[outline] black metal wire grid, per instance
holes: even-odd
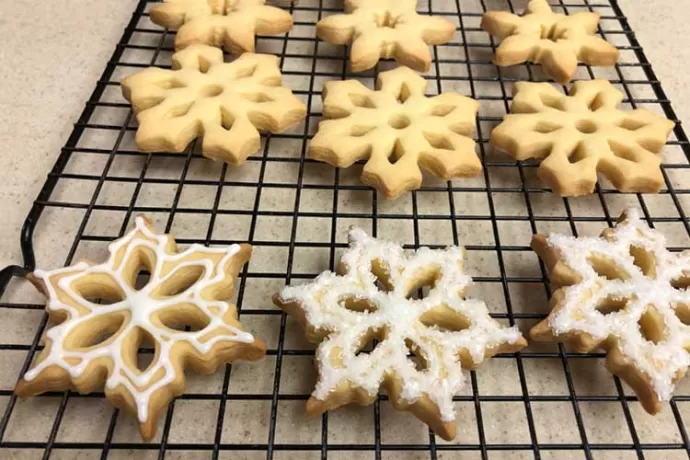
[[[313,27],[321,17],[341,11],[336,0],[303,0],[292,8],[296,27],[283,37],[259,37],[257,51],[279,54],[286,85],[304,98],[310,110],[305,123],[289,133],[265,137],[261,151],[242,168],[234,169],[202,158],[193,144],[185,155],[142,154],[133,147],[134,120],[128,105],[119,96],[119,78],[148,65],[169,66],[174,34],[148,22],[146,0],[139,3],[28,217],[20,237],[25,264],[0,271],[0,316],[15,327],[26,323],[24,334],[9,334],[0,344],[0,360],[7,369],[0,393],[5,408],[0,423],[0,451],[22,458],[231,458],[493,458],[689,458],[690,386],[682,383],[661,415],[653,418],[642,413],[632,393],[603,369],[603,354],[578,354],[556,345],[532,345],[522,353],[501,355],[471,374],[468,392],[457,396],[459,436],[452,444],[437,439],[409,414],[393,413],[384,394],[372,407],[340,409],[315,420],[305,420],[301,409],[313,385],[312,348],[300,341],[301,332],[284,314],[269,305],[268,296],[284,284],[311,278],[324,269],[333,268],[345,243],[344,229],[355,222],[379,236],[392,236],[410,247],[464,244],[478,293],[492,305],[494,317],[524,330],[545,316],[550,292],[545,271],[527,245],[532,233],[554,230],[591,235],[612,224],[623,206],[640,206],[649,224],[668,233],[672,250],[687,250],[690,230],[683,206],[690,191],[682,176],[688,167],[690,144],[678,123],[667,146],[663,169],[666,186],[657,196],[621,195],[604,182],[591,197],[572,199],[555,198],[535,177],[536,164],[515,162],[487,147],[490,130],[509,109],[511,82],[518,80],[547,80],[536,65],[501,70],[490,63],[496,42],[478,28],[481,13],[489,9],[522,9],[525,2],[477,0],[425,1],[418,8],[456,21],[459,30],[454,42],[434,48],[435,61],[429,76],[429,95],[453,89],[481,101],[476,136],[485,171],[479,179],[442,182],[426,177],[423,189],[389,203],[358,181],[360,169],[338,171],[305,159],[306,145],[320,118],[320,88],[324,80],[354,78],[347,71],[347,49],[316,41]],[[136,213],[147,213],[183,244],[195,242],[216,245],[249,241],[256,254],[242,272],[236,299],[243,320],[270,344],[265,364],[229,366],[215,376],[189,380],[188,391],[172,403],[153,443],[138,441],[132,421],[103,403],[103,394],[50,393],[27,401],[17,400],[10,389],[34,358],[47,323],[41,302],[10,299],[9,283],[36,267],[34,245],[41,235],[54,243],[55,229],[36,235],[53,220],[68,217],[74,225],[62,231],[66,254],[55,245],[39,254],[41,266],[57,257],[65,265],[123,234]],[[575,0],[553,4],[566,12],[588,10],[602,13],[601,34],[621,49],[621,61],[611,72],[580,65],[577,78],[607,77],[626,93],[626,107],[648,107],[678,121],[618,2]],[[371,86],[379,71],[392,66],[387,62],[359,78]]]

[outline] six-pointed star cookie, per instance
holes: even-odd
[[[318,131],[308,146],[308,157],[339,167],[348,167],[358,160],[367,160],[361,179],[383,193],[386,198],[394,199],[406,191],[421,188],[422,174],[419,166],[444,179],[475,176],[481,172],[481,163],[474,150],[475,144],[471,137],[479,104],[473,99],[449,91],[433,97],[425,97],[426,80],[405,66],[379,74],[376,91],[372,91],[356,80],[326,82],[324,86],[324,117],[330,119],[320,122]]]
[[[105,383],[105,396],[115,406],[136,415],[143,438],[148,441],[154,437],[158,420],[173,397],[183,393],[185,384],[184,371],[186,366],[205,374],[215,371],[221,364],[238,360],[258,360],[264,356],[266,348],[263,343],[244,330],[238,321],[236,307],[230,303],[237,274],[250,257],[251,247],[247,245],[234,245],[224,248],[210,248],[195,244],[179,253],[171,236],[156,234],[150,223],[139,216],[132,231],[109,245],[109,258],[102,264],[79,263],[62,269],[34,272],[31,279],[48,298],[46,309],[55,324],[46,332],[46,345],[33,366],[16,385],[15,392],[21,396],[73,389],[85,394],[94,391]],[[137,360],[138,350],[145,341],[156,350],[150,365],[140,366]],[[144,287],[138,287],[138,273],[144,269],[151,274]]]
[[[343,254],[337,274],[327,271],[307,285],[285,287],[273,300],[278,306],[294,316],[305,327],[308,340],[319,344],[316,354],[318,381],[307,406],[308,413],[314,416],[350,403],[372,404],[382,386],[386,389],[395,409],[409,411],[429,425],[435,433],[447,440],[454,439],[456,430],[453,397],[465,384],[462,368],[472,368],[497,353],[518,351],[527,344],[516,327],[505,327],[490,317],[485,302],[465,297],[472,278],[463,273],[463,247],[450,247],[444,250],[421,249],[408,254],[398,245],[369,237],[363,230],[352,229],[349,234],[350,248]],[[412,299],[413,293],[423,286],[429,287],[428,293],[420,299]],[[365,354],[362,350],[372,338],[379,341],[371,352]]]
[[[150,15],[152,22],[171,29],[177,29],[175,46],[178,50],[194,44],[205,44],[225,48],[231,55],[239,55],[245,52],[253,52],[255,48],[255,35],[278,35],[289,31],[292,27],[292,17],[288,12],[276,7],[265,5],[265,0],[164,0],[164,4],[158,4],[151,7]]]
[[[346,3],[346,9],[350,13],[328,16],[317,23],[317,36],[326,42],[344,45],[351,44],[350,55],[350,63],[352,72],[360,72],[374,67],[381,58],[393,58],[400,64],[419,71],[428,71],[431,60],[429,45],[439,45],[449,42],[455,34],[455,24],[439,17],[423,15],[416,12],[416,2],[408,0],[377,0],[363,1],[359,0]]]
[[[546,73],[559,83],[567,83],[575,72],[578,61],[597,66],[611,66],[616,63],[619,53],[617,49],[600,37],[593,35],[596,31],[600,16],[594,12],[579,12],[568,15],[554,13],[546,0],[531,0],[524,15],[520,16],[504,11],[490,11],[483,15],[481,27],[489,33],[504,40],[496,50],[495,61],[498,66],[510,66],[528,61],[542,64]]]
[[[242,164],[249,155],[257,151],[260,145],[260,130],[275,133],[282,132],[305,118],[307,106],[288,89],[281,86],[281,74],[277,64],[277,56],[246,53],[232,62],[224,63],[221,49],[203,45],[193,45],[173,55],[173,70],[151,67],[123,79],[121,84],[124,97],[131,102],[139,123],[136,138],[137,147],[143,151],[163,151],[182,152],[193,139],[203,136],[202,152],[204,156],[237,165]]]
[[[552,310],[547,319],[536,325],[529,333],[533,339],[571,342],[579,352],[588,352],[600,348],[607,350],[606,366],[609,370],[623,379],[633,388],[645,410],[652,414],[659,412],[662,402],[670,399],[676,382],[684,376],[690,363],[690,252],[672,253],[667,250],[664,236],[642,223],[638,210],[632,209],[624,212],[615,228],[606,229],[599,238],[561,235],[534,235],[532,246],[546,264],[552,282],[557,288],[551,299]]]
[[[548,83],[517,82],[513,88],[514,95],[510,114],[492,131],[490,142],[493,147],[507,153],[517,160],[532,158],[542,159],[537,174],[560,196],[577,196],[593,193],[597,180],[597,171],[609,179],[617,190],[627,192],[657,192],[664,183],[660,168],[661,160],[659,153],[674,126],[673,122],[645,109],[641,109],[625,112],[617,108],[624,95],[605,80],[575,81],[569,95],[565,95]]]

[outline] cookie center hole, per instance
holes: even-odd
[[[578,131],[584,134],[591,134],[596,132],[597,131],[597,127],[595,123],[589,120],[580,120],[576,122],[575,126]]]
[[[649,305],[646,310],[640,318],[638,323],[642,336],[647,340],[655,344],[658,344],[666,338],[667,332],[665,322],[663,316],[659,313],[657,309]]]
[[[605,316],[625,309],[630,301],[632,299],[626,298],[607,297],[601,301],[600,301],[596,308],[601,314]]]
[[[219,95],[223,92],[223,88],[221,86],[217,85],[207,85],[209,86],[202,87],[201,90],[201,95],[204,97],[214,97]]]
[[[395,129],[401,130],[406,128],[410,125],[411,121],[407,116],[398,114],[397,115],[393,115],[389,118],[388,122],[391,127]]]

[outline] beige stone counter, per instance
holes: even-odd
[[[0,215],[0,267],[21,261],[19,234],[21,225],[132,14],[136,0],[53,0],[44,2],[0,1]],[[685,81],[690,72],[689,14],[685,2],[620,0],[620,4],[681,121],[690,122],[690,87]],[[73,397],[70,401],[56,440],[68,442],[102,442],[112,411],[103,400]],[[218,408],[217,401],[181,400],[176,404],[170,442],[212,443]],[[15,410],[4,441],[43,441],[48,438],[60,397],[22,401]],[[487,443],[530,443],[530,439],[522,403],[482,402]],[[265,442],[271,401],[235,402],[233,416],[225,418],[223,442]],[[619,403],[580,402],[590,443],[631,442]],[[532,402],[540,443],[580,443],[568,400],[557,403]],[[276,436],[276,443],[321,443],[320,420],[305,420],[301,401],[280,400]],[[346,408],[329,416],[329,442],[373,443],[373,408]],[[41,222],[39,249],[49,263],[62,263],[74,236],[75,221],[66,213],[47,215]],[[559,359],[524,360],[530,394],[569,395]],[[498,396],[522,394],[515,359],[495,359],[477,376],[483,393]],[[395,414],[389,404],[382,404],[382,443],[428,443],[427,429],[409,415]],[[636,402],[629,406],[642,443],[681,443],[672,413],[668,408],[658,418],[647,417]],[[0,309],[0,344],[29,344],[34,336],[43,312]],[[271,393],[276,359],[272,355],[259,365],[234,367],[229,393]],[[290,356],[282,365],[281,392],[307,394],[313,383],[313,368],[307,356]],[[576,390],[580,395],[617,394],[602,365],[595,372],[580,360],[571,360]],[[283,279],[255,279],[247,283],[243,308],[270,308],[267,296],[282,285]],[[288,256],[283,247],[258,247],[250,266],[252,272],[283,272]],[[547,301],[528,285],[510,285],[515,312],[543,312]],[[255,239],[288,242],[291,218],[266,219],[263,215],[257,222]],[[0,351],[0,379],[0,390],[11,389],[26,353]],[[327,267],[329,254],[305,247],[294,255],[297,272],[314,273]],[[330,242],[330,226],[321,219],[300,218],[298,232],[300,241]],[[248,315],[247,324],[276,349],[279,315]],[[478,276],[499,276],[495,251],[470,251],[468,265]],[[532,232],[524,221],[498,224],[503,245],[525,246]],[[263,190],[261,209],[291,211],[294,204],[293,191],[284,193],[279,188]],[[506,253],[507,276],[541,276],[535,259]],[[465,422],[459,429],[458,442],[478,442],[472,402],[458,404],[459,418]],[[477,245],[494,245],[487,221],[475,221],[474,227],[457,226],[459,236]],[[454,194],[458,213],[487,213],[486,194]],[[450,232],[438,228],[434,220],[420,222],[421,244],[451,243]],[[195,214],[177,214],[173,228],[181,237],[201,239]],[[193,195],[181,197],[182,206],[206,206],[215,199],[215,188],[191,187]],[[188,392],[220,392],[222,372],[207,378],[191,377]],[[368,202],[355,192],[340,194],[340,211],[368,213]],[[329,212],[332,203],[310,190],[304,190],[301,210]],[[390,219],[379,222],[383,236],[410,241],[410,228]],[[230,232],[246,232],[248,220],[218,219],[217,239]],[[121,415],[113,438],[116,443],[136,437],[134,423]],[[673,246],[687,245],[687,236],[678,224],[661,224],[657,227],[666,232]],[[410,212],[410,197],[378,204],[380,213]],[[291,349],[308,348],[298,328],[289,321],[285,346]],[[91,233],[114,234],[119,226],[100,216],[89,223]],[[420,213],[447,205],[447,199],[419,193]],[[498,214],[518,214],[515,197],[507,193],[495,202]],[[479,292],[500,312],[506,310],[502,293],[498,289]],[[22,452],[0,449],[0,458],[39,459],[43,450]],[[283,169],[266,168],[267,180],[278,182],[296,172],[290,164]],[[571,209],[575,215],[588,215],[588,207],[598,207],[595,197],[578,200]],[[544,193],[537,205],[542,216],[563,206]],[[250,210],[253,198],[243,196],[239,190],[224,204]],[[156,458],[157,452],[116,451],[107,458]],[[163,188],[142,192],[142,199],[157,205],[168,198]],[[654,216],[666,216],[667,196],[648,200]],[[382,457],[389,460],[428,458],[428,452],[388,453]],[[636,458],[628,452],[597,451],[596,460]],[[215,166],[193,165],[189,173],[193,178],[216,174]],[[491,459],[533,458],[530,451],[492,453]],[[234,179],[256,177],[256,163],[232,172]],[[545,459],[581,459],[581,453],[542,452]],[[644,453],[651,459],[686,458],[681,451]],[[345,226],[368,219],[339,219],[337,240],[343,243]],[[118,187],[110,187],[103,195],[106,203],[128,204],[117,201]],[[539,230],[569,231],[565,223],[540,223]],[[165,458],[209,458],[207,453],[172,453]],[[265,452],[231,456],[227,452],[220,458],[265,459]],[[118,173],[136,175],[139,163],[118,166]],[[440,454],[439,458],[480,459],[476,451],[466,455]],[[312,184],[324,180],[316,168],[304,174]],[[328,458],[374,458],[335,451]],[[358,183],[357,177],[344,171],[340,176],[342,183]],[[275,458],[320,458],[313,452],[302,457],[278,453]],[[100,451],[89,450],[78,459],[100,458]],[[72,458],[75,451],[62,450],[51,458]],[[581,223],[580,230],[587,234],[602,228]],[[690,402],[679,409],[690,424]],[[165,161],[151,168],[165,178]],[[495,179],[498,184],[509,184],[515,179],[506,175]],[[617,209],[623,201],[613,194],[607,198]],[[539,346],[529,351],[556,351],[554,346]],[[678,391],[690,395],[688,379]],[[8,398],[0,396],[0,416]],[[483,179],[471,180],[473,186],[483,186]],[[80,190],[60,190],[65,197]],[[88,244],[77,255],[89,254]],[[519,9],[527,2],[514,0]],[[300,155],[292,150],[284,155]]]

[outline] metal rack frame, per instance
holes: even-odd
[[[304,96],[310,110],[302,133],[292,132],[266,137],[262,151],[248,160],[260,164],[257,184],[225,180],[228,165],[218,165],[220,176],[214,180],[189,179],[187,175],[192,160],[200,157],[193,144],[187,151],[177,179],[145,177],[153,155],[120,148],[123,138],[134,135],[131,110],[121,125],[106,125],[91,122],[95,110],[100,107],[129,108],[128,104],[102,101],[105,89],[120,84],[111,78],[119,67],[138,68],[148,65],[123,61],[125,51],[145,48],[153,52],[152,65],[162,51],[171,51],[170,38],[174,33],[158,28],[141,27],[140,21],[147,16],[147,1],[141,0],[54,165],[23,226],[20,240],[24,264],[7,267],[0,272],[0,295],[14,277],[22,277],[37,266],[32,236],[47,208],[70,208],[85,211],[64,264],[70,264],[81,241],[105,242],[120,235],[87,235],[85,230],[93,210],[124,212],[119,234],[123,234],[135,213],[155,212],[169,215],[165,230],[170,231],[175,216],[182,213],[210,214],[208,233],[204,239],[177,239],[182,243],[226,244],[231,242],[213,237],[215,218],[222,214],[250,216],[248,242],[255,246],[279,246],[288,248],[288,263],[283,272],[258,273],[245,266],[240,279],[237,303],[241,309],[247,279],[255,278],[280,279],[288,283],[317,275],[292,272],[295,249],[308,246],[329,249],[329,268],[336,264],[336,250],[345,246],[335,240],[338,218],[368,219],[372,234],[377,235],[377,223],[388,218],[413,220],[414,240],[410,247],[419,246],[419,220],[456,221],[470,220],[490,222],[495,246],[468,246],[467,251],[484,250],[496,252],[500,276],[474,277],[477,282],[492,283],[503,292],[507,312],[493,315],[511,324],[521,320],[543,319],[543,313],[514,313],[509,286],[513,283],[540,283],[551,294],[543,264],[540,277],[507,275],[505,254],[530,251],[528,246],[501,245],[499,222],[526,221],[534,234],[540,221],[566,222],[573,234],[578,235],[578,222],[601,222],[611,226],[617,217],[609,212],[609,200],[618,192],[598,185],[596,191],[603,215],[575,216],[569,199],[563,199],[565,216],[540,215],[534,211],[533,195],[551,193],[545,188],[528,185],[527,176],[537,164],[512,162],[507,157],[497,161],[487,155],[489,133],[480,122],[497,123],[501,118],[479,115],[476,136],[484,167],[484,187],[465,186],[461,181],[448,183],[444,186],[424,186],[422,191],[447,194],[449,213],[427,213],[418,203],[417,192],[413,192],[411,213],[382,213],[377,211],[381,198],[367,186],[341,184],[341,171],[335,170],[333,185],[308,184],[303,181],[310,121],[321,114],[312,110],[312,99],[319,97],[314,78],[348,79],[347,51],[337,56],[319,55],[319,42],[313,37],[280,36],[260,38],[281,43],[280,65],[288,58],[311,58],[311,71],[284,71],[284,75],[299,75],[309,79],[309,91],[294,91]],[[587,459],[595,458],[597,450],[632,451],[641,460],[651,450],[673,450],[690,455],[688,431],[677,403],[690,403],[690,394],[678,394],[669,403],[682,443],[641,443],[630,408],[637,398],[626,394],[620,381],[614,377],[617,395],[577,395],[570,366],[573,360],[602,358],[603,353],[577,354],[559,346],[556,352],[534,352],[500,355],[494,359],[516,361],[522,395],[509,396],[482,395],[475,372],[470,373],[471,396],[456,396],[456,400],[473,404],[477,425],[478,443],[441,444],[430,433],[427,444],[393,444],[382,442],[380,408],[388,399],[383,394],[374,405],[374,442],[365,444],[336,444],[328,442],[328,413],[321,417],[321,443],[301,444],[276,442],[276,420],[279,400],[307,400],[308,394],[281,394],[281,366],[284,356],[312,356],[311,350],[289,350],[285,345],[287,315],[274,309],[242,311],[242,315],[275,315],[280,317],[279,345],[267,353],[276,359],[273,390],[270,394],[228,394],[232,366],[226,365],[220,394],[185,394],[178,399],[219,401],[219,406],[214,443],[190,444],[167,442],[175,404],[171,404],[161,428],[164,433],[159,443],[113,442],[119,412],[113,410],[105,439],[98,443],[58,442],[56,438],[68,401],[73,398],[103,398],[103,394],[50,393],[43,397],[60,398],[60,404],[47,442],[20,442],[3,439],[17,401],[10,388],[0,390],[0,395],[10,399],[0,420],[0,449],[40,449],[47,459],[56,448],[98,451],[105,460],[113,449],[156,450],[163,459],[168,451],[190,450],[210,452],[214,460],[224,450],[263,451],[269,459],[278,451],[317,451],[324,460],[334,451],[366,452],[378,460],[388,451],[418,451],[434,460],[445,451],[475,451],[484,459],[498,451],[525,451],[538,460],[544,451],[579,451]],[[553,2],[567,12],[578,9],[602,12],[602,18],[620,25],[613,31],[602,25],[601,36],[624,35],[630,44],[618,47],[631,53],[634,59],[624,59],[615,67],[616,83],[624,89],[626,100],[633,108],[640,104],[658,104],[667,117],[677,122],[670,145],[678,147],[690,160],[690,144],[651,66],[616,0],[567,2]],[[486,11],[485,0],[453,0],[456,12],[440,12],[433,6],[441,0],[428,0],[429,12],[455,18],[460,25],[455,42],[443,46],[461,48],[467,59],[435,59],[430,83],[440,93],[445,80],[467,81],[473,99],[502,101],[507,112],[510,100],[509,85],[516,80],[497,67],[491,77],[472,75],[476,65],[491,65],[489,60],[472,58],[473,50],[497,46],[493,39],[487,44],[473,43],[467,34],[481,30],[467,23],[481,17],[481,11],[467,11],[469,2]],[[265,443],[228,443],[221,440],[225,409],[235,401],[260,400],[272,402],[268,435]],[[514,402],[523,404],[530,438],[519,444],[500,444],[487,442],[482,414],[483,402]],[[632,442],[593,443],[589,440],[580,408],[581,402],[605,402],[620,403]],[[538,441],[533,404],[537,402],[559,402],[571,404],[581,442],[568,444],[546,444]],[[525,360],[545,358],[560,359],[569,395],[530,395],[526,377]],[[669,195],[677,211],[677,217],[653,217],[643,195],[636,196],[648,224],[679,222],[690,236],[690,226],[681,202],[690,189],[675,187],[668,171],[689,168],[688,162],[663,164],[666,187],[661,193]],[[258,216],[292,217],[289,242],[260,241],[254,238]],[[330,243],[297,242],[297,225],[299,217],[317,217],[331,219]],[[136,206],[137,197],[144,184],[174,184],[178,186],[171,207]],[[216,197],[212,209],[178,207],[183,186],[199,184],[216,186]],[[82,202],[63,202],[50,198],[57,186],[67,178],[95,183],[93,195]],[[257,190],[252,210],[230,210],[219,207],[223,188],[249,186]],[[293,211],[261,211],[260,196],[266,188],[294,189],[295,198]],[[489,208],[486,215],[458,215],[454,198],[455,192],[485,192]],[[129,206],[98,204],[99,193],[106,182],[135,184]],[[340,212],[338,193],[344,190],[362,190],[371,194],[372,212]],[[64,170],[75,152],[107,159],[101,175],[68,173]],[[309,189],[333,192],[332,212],[307,212],[300,208],[301,193]],[[496,210],[495,197],[504,192],[523,194],[527,211],[525,216],[502,215]],[[115,131],[118,137],[112,149],[80,148],[79,139],[90,129]],[[263,180],[267,165],[277,162],[298,164],[298,178],[292,183],[273,183]],[[139,177],[121,177],[108,175],[115,158],[145,157],[145,161]],[[48,321],[45,316],[31,344],[0,344],[0,351],[18,350],[27,352],[22,374],[40,348],[40,339]],[[271,140],[277,138],[301,140],[301,154],[298,159],[271,155]],[[513,168],[520,175],[521,187],[492,187],[491,167]],[[318,18],[340,10],[324,6],[324,0],[312,0],[318,6],[293,5],[292,12],[315,12]],[[312,55],[288,53],[288,42],[303,41],[314,43]],[[340,60],[342,71],[335,73],[317,71],[317,62],[326,59]],[[133,34],[151,34],[159,39],[155,47],[132,44]],[[501,96],[481,96],[476,89],[477,82],[496,84]],[[4,302],[0,302],[0,309],[42,310],[44,305]],[[465,76],[441,76],[442,64],[453,64],[467,71]],[[654,98],[634,98],[633,85],[650,85]],[[640,68],[646,78],[639,80],[626,77],[625,67]],[[539,80],[538,67],[524,65],[530,80]],[[452,225],[452,242],[461,244],[456,225]],[[590,79],[596,77],[592,67],[580,65]],[[315,22],[297,20],[296,26],[314,27]],[[514,11],[513,0],[506,0],[505,6]],[[690,249],[690,245],[671,248],[675,250]]]

